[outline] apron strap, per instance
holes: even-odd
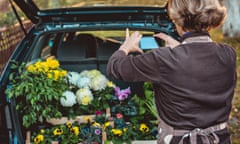
[[[197,137],[199,137],[204,144],[219,144],[220,140],[218,136],[215,132],[221,130],[225,129],[227,126],[227,122],[225,122],[209,127],[204,129],[196,128],[192,130],[181,130],[175,129],[171,126],[167,124],[161,119],[159,117],[159,131],[158,144],[170,144],[171,142],[171,138],[175,136],[181,136],[181,139],[178,144],[183,144],[183,143],[186,138],[190,138],[189,139],[190,144],[197,144]]]

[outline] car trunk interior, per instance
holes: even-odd
[[[105,75],[107,76],[106,71],[107,64],[108,60],[113,53],[119,48],[124,39],[124,34],[121,34],[117,36],[102,36],[101,34],[105,35],[108,31],[100,32],[86,32],[70,31],[68,32],[64,32],[43,34],[36,43],[35,46],[40,47],[33,53],[32,60],[34,61],[40,57],[43,59],[50,56],[53,56],[58,59],[62,68],[68,71],[80,72],[86,70],[96,69],[101,71]],[[119,86],[123,88],[131,87],[132,92],[138,94],[139,96],[143,96],[143,82],[129,82],[118,80],[113,79],[109,77],[107,78],[112,81]],[[123,31],[119,33],[125,33]]]

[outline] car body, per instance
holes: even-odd
[[[1,76],[0,83],[0,109],[1,115],[0,124],[1,128],[0,135],[1,142],[19,144],[25,143],[26,133],[21,123],[21,117],[16,110],[16,101],[8,98],[5,91],[9,86],[9,76],[12,71],[11,68],[12,60],[28,63],[37,59],[44,59],[49,56],[53,56],[57,58],[64,69],[80,72],[85,69],[97,69],[106,75],[106,66],[109,58],[114,51],[116,51],[124,40],[125,30],[127,28],[131,31],[137,30],[147,35],[151,35],[155,33],[162,32],[166,33],[176,38],[179,38],[173,24],[167,14],[167,10],[166,6],[151,6],[145,5],[139,6],[125,5],[114,6],[101,4],[96,6],[82,6],[48,9],[39,8],[35,1],[29,0],[13,0],[32,22],[34,25],[31,30],[28,31],[26,35],[16,48],[4,70]],[[135,91],[138,92],[142,92],[135,82],[129,84],[136,86]],[[115,81],[124,85],[126,82]]]

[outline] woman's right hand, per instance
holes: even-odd
[[[156,34],[153,36],[161,39],[165,41],[165,46],[168,47],[174,48],[180,44],[180,42],[174,39],[170,36],[164,33],[160,33]]]
[[[121,50],[125,52],[127,54],[131,52],[143,53],[142,49],[139,48],[139,43],[142,36],[140,33],[141,32],[136,31],[131,34],[131,36],[129,36],[129,31],[130,30],[126,29],[126,38],[122,45],[120,46],[119,50]]]

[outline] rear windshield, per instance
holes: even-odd
[[[33,0],[37,6],[38,7],[41,9],[50,9],[61,8],[76,7],[80,7],[99,6],[157,6],[162,6],[166,5],[167,0]]]

